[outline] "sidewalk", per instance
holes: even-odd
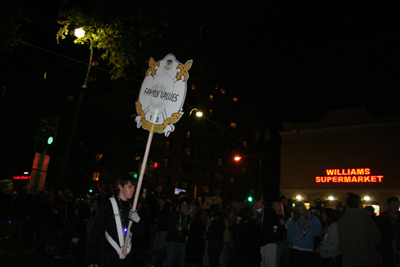
[[[0,265],[3,267],[28,267],[32,266],[39,267],[55,267],[53,266],[62,267],[68,267],[75,266],[75,260],[73,259],[58,260],[53,258],[59,253],[51,252],[47,253],[41,256],[35,255],[32,252],[30,248],[24,247],[14,246],[10,246],[3,242],[0,245]]]

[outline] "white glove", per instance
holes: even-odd
[[[129,213],[129,218],[130,220],[136,222],[137,224],[140,220],[140,218],[137,212],[138,211],[135,211],[131,209]]]

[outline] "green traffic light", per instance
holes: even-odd
[[[92,193],[94,191],[91,189],[89,189],[89,193]]]
[[[249,202],[252,202],[253,200],[251,196],[249,196],[248,199]]]
[[[51,145],[53,143],[54,139],[51,135],[49,138],[48,136],[47,143],[49,145]]]
[[[138,174],[136,173],[132,176],[136,179],[138,178]]]

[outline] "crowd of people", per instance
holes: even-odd
[[[59,193],[39,191],[34,197],[26,194],[26,190],[20,189],[11,199],[8,212],[9,232],[7,242],[11,245],[26,245],[32,248],[32,253],[41,255],[54,251],[58,253],[55,257],[61,260],[74,256],[76,266],[113,266],[196,267],[203,266],[218,267],[222,264],[227,267],[265,267],[274,266],[291,267],[304,266],[308,267],[351,266],[399,266],[400,232],[399,199],[391,196],[387,201],[388,209],[376,216],[372,206],[363,207],[360,196],[353,193],[346,194],[346,204],[335,209],[324,207],[320,201],[315,201],[315,205],[308,208],[301,202],[294,202],[283,196],[270,203],[264,203],[261,194],[253,194],[253,202],[246,202],[235,198],[226,203],[221,196],[190,199],[188,193],[180,192],[174,202],[164,196],[162,186],[158,185],[144,198],[138,198],[137,208],[133,210],[136,181],[132,176],[123,176],[118,181],[114,189],[107,193],[103,189],[94,195],[85,194],[75,198],[68,189]]]

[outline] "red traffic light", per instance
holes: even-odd
[[[154,164],[150,166],[150,167],[154,169],[158,167],[158,162],[154,162]]]

